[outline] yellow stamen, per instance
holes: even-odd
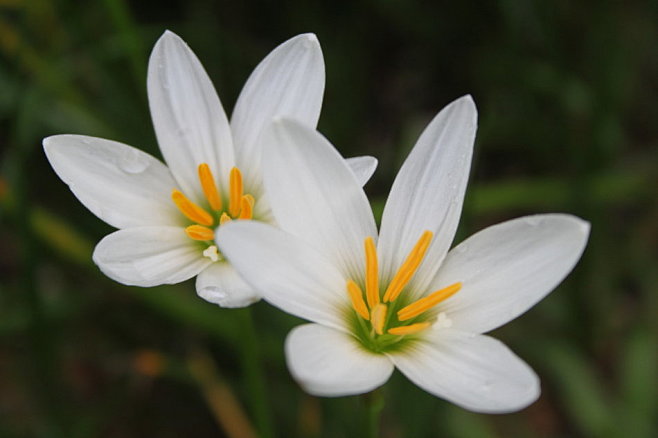
[[[390,302],[396,299],[410,280],[420,265],[428,248],[433,236],[433,233],[429,231],[425,231],[407,257],[405,261],[400,267],[392,280],[389,284],[383,298],[383,302]]]
[[[417,323],[406,326],[395,327],[388,330],[389,335],[390,334],[403,336],[404,335],[414,334],[426,329],[432,325],[428,322],[420,322],[422,323]]]
[[[194,240],[205,241],[214,240],[214,233],[212,229],[199,225],[192,225],[185,228],[185,231],[188,236]]]
[[[219,220],[220,224],[221,225],[222,225],[232,220],[230,216],[226,213],[224,213],[226,212],[222,213]]]
[[[366,320],[370,319],[369,318],[369,313],[366,305],[362,297],[363,293],[359,286],[352,280],[348,280],[347,285],[347,289],[354,309],[360,316]]]
[[[233,167],[230,173],[230,187],[229,210],[229,214],[233,217],[238,216],[241,206],[241,201],[243,194],[243,185],[242,176],[240,171],[237,167]]]
[[[241,204],[239,219],[251,219],[253,216],[253,210],[254,200],[253,196],[249,195],[242,196],[240,206]]]
[[[368,236],[365,240],[366,268],[366,297],[369,307],[372,308],[380,303],[378,277],[378,260],[373,238]]]
[[[212,173],[208,164],[207,163],[203,163],[198,166],[198,175],[204,193],[212,209],[216,211],[220,211],[222,207],[222,201]]]
[[[463,285],[460,281],[449,286],[434,292],[427,296],[418,300],[411,304],[401,309],[397,314],[400,321],[408,320],[423,313],[433,307],[440,302],[448,298],[458,292]]]
[[[379,335],[383,334],[384,323],[386,319],[387,307],[385,304],[379,303],[372,309],[371,314],[371,322],[375,332]]]
[[[199,224],[208,226],[213,225],[214,221],[211,215],[206,211],[188,199],[184,194],[177,190],[172,190],[172,200],[183,214],[189,219]]]

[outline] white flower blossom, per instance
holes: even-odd
[[[483,229],[449,251],[459,221],[472,155],[477,113],[469,95],[445,107],[425,129],[395,180],[384,211],[379,234],[366,195],[334,147],[318,133],[293,121],[278,120],[265,133],[264,177],[272,210],[281,229],[247,220],[220,228],[215,241],[240,274],[273,305],[313,323],[297,327],[289,334],[285,347],[288,365],[294,378],[312,395],[339,396],[363,393],[383,385],[395,367],[425,391],[476,412],[507,412],[521,409],[535,400],[540,392],[539,381],[532,369],[496,339],[483,335],[524,313],[557,286],[579,260],[588,238],[589,223],[567,214],[549,214],[523,217]]]
[[[314,34],[301,34],[280,45],[261,62],[250,76],[237,100],[230,123],[210,79],[197,58],[181,38],[167,30],[156,43],[149,61],[147,84],[150,110],[159,146],[167,165],[138,149],[114,141],[79,135],[57,135],[44,139],[44,148],[52,167],[82,203],[97,216],[119,230],[103,238],[95,248],[93,260],[107,276],[126,285],[149,286],[178,283],[196,276],[197,293],[209,301],[228,307],[245,306],[259,299],[258,293],[244,283],[218,250],[214,242],[215,230],[223,223],[238,219],[272,220],[261,175],[261,134],[265,125],[275,116],[289,117],[314,128],[319,117],[324,89],[324,62],[319,44]],[[375,169],[376,161],[368,156],[349,160],[363,184]]]

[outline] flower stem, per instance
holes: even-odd
[[[366,413],[364,416],[366,422],[365,425],[365,432],[364,436],[368,438],[378,438],[379,434],[380,416],[385,404],[385,400],[381,389],[378,389],[362,396],[365,405]]]
[[[247,308],[236,310],[240,326],[240,331],[243,336],[240,346],[241,350],[242,369],[246,380],[247,389],[250,396],[250,409],[261,438],[274,438],[272,418],[266,394],[265,385],[257,339],[251,308]]]

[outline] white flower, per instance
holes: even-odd
[[[214,231],[220,224],[233,219],[254,219],[272,221],[261,176],[261,132],[272,117],[285,115],[313,128],[318,121],[324,88],[324,64],[319,44],[314,34],[299,35],[280,45],[259,64],[246,83],[237,101],[230,124],[212,84],[198,59],[181,38],[167,30],[157,42],[150,57],[147,82],[150,109],[158,142],[168,167],[155,158],[137,149],[114,141],[77,135],[58,135],[44,139],[45,152],[55,171],[84,205],[105,222],[119,229],[101,240],[94,251],[93,259],[106,275],[124,284],[142,286],[177,283],[198,275],[196,285],[199,296],[227,307],[245,306],[260,298],[255,291],[243,282],[218,251],[214,243]],[[349,160],[362,183],[368,179],[377,162],[368,156]]]
[[[430,393],[477,412],[506,412],[523,408],[539,397],[539,380],[531,369],[500,342],[483,334],[519,316],[553,290],[578,261],[586,243],[590,224],[570,215],[552,214],[524,217],[487,228],[448,251],[458,223],[469,172],[476,127],[476,109],[470,95],[457,100],[440,112],[424,131],[395,180],[384,211],[379,235],[365,194],[333,146],[319,134],[292,121],[276,121],[265,136],[269,143],[264,154],[264,174],[272,209],[281,229],[247,221],[220,228],[216,240],[222,251],[248,283],[260,291],[268,302],[313,323],[294,328],[286,340],[286,357],[293,376],[310,393],[329,397],[364,393],[384,384],[396,367],[413,382]]]

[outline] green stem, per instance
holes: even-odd
[[[247,389],[250,396],[250,409],[261,438],[274,438],[274,432],[272,418],[267,398],[263,373],[261,363],[260,353],[258,347],[258,341],[251,309],[250,307],[236,310],[240,327],[240,332],[243,337],[239,345],[241,350],[242,367],[246,381]]]
[[[379,434],[380,416],[385,404],[385,400],[381,388],[370,393],[362,395],[366,411],[365,420],[366,418],[365,429],[365,438],[378,438]]]

